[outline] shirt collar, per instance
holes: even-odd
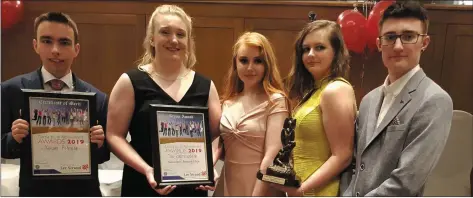
[[[55,77],[43,67],[41,69],[41,73],[43,77],[43,80],[45,84],[51,80],[56,79],[58,79]],[[73,88],[73,85],[72,72],[70,72],[64,76],[58,80],[64,81],[63,82],[69,87],[67,88]]]
[[[405,86],[410,79],[416,72],[420,70],[420,66],[418,65],[417,65],[408,72],[405,74],[400,78],[393,82],[389,84],[389,79],[387,76],[383,85],[383,91],[385,95],[391,94],[395,97],[398,95]]]

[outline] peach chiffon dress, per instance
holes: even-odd
[[[260,168],[261,162],[264,156],[264,152],[265,138],[267,126],[267,120],[269,115],[281,112],[288,112],[284,96],[280,94],[273,94],[270,98],[272,103],[268,100],[258,105],[246,113],[243,110],[241,103],[234,103],[230,101],[224,101],[222,109],[222,115],[220,124],[220,128],[223,140],[225,150],[224,171],[224,196],[251,196],[257,179],[256,175]],[[270,187],[269,196],[277,196],[282,193]]]

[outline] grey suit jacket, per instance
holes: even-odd
[[[347,170],[342,176],[340,192],[344,196],[422,196],[425,182],[438,160],[447,141],[453,113],[453,105],[450,96],[439,86],[429,78],[421,69],[411,78],[399,94],[378,127],[376,128],[377,119],[383,100],[382,86],[374,89],[362,99],[356,123],[355,149],[353,170]]]

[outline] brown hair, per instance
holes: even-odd
[[[70,16],[64,13],[60,12],[46,12],[48,13],[44,13],[39,16],[35,18],[34,25],[35,37],[37,37],[37,31],[40,24],[45,21],[59,23],[64,24],[72,28],[74,33],[74,44],[76,44],[79,42],[78,35],[79,37],[78,29],[76,23],[72,20]]]
[[[347,78],[349,70],[349,60],[350,58],[348,50],[344,42],[340,27],[338,24],[332,21],[324,20],[317,20],[306,25],[298,35],[295,45],[295,49],[293,57],[293,64],[286,82],[286,88],[291,102],[291,106],[295,107],[295,104],[301,103],[304,96],[315,89],[315,79],[305,67],[303,63],[302,58],[304,53],[303,48],[303,42],[308,34],[315,31],[324,30],[330,31],[329,36],[330,43],[334,51],[334,57],[330,69],[330,73],[328,77],[329,80],[339,77]]]
[[[427,11],[418,1],[407,1],[403,2],[396,2],[389,6],[384,12],[379,22],[378,27],[380,31],[383,24],[387,19],[392,18],[398,18],[396,19],[405,18],[414,18],[419,20],[422,22],[425,35],[428,31],[429,25],[429,21]]]

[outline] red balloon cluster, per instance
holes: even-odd
[[[364,50],[366,45],[366,37],[365,33],[366,23],[366,19],[361,13],[356,10],[346,10],[339,15],[337,22],[340,26],[342,32],[343,38],[348,49],[361,54]]]
[[[23,5],[22,1],[16,0],[18,1],[2,1],[1,4],[1,24],[2,30],[10,28],[14,25],[20,21],[23,15]]]
[[[337,22],[340,26],[343,36],[343,37],[348,49],[354,52],[359,53],[363,53],[366,47],[372,51],[377,50],[376,40],[379,35],[378,24],[381,17],[384,12],[384,10],[396,1],[394,0],[383,0],[377,3],[376,3],[369,15],[368,19],[355,9],[353,10],[347,10],[341,13],[338,18]]]
[[[368,48],[373,51],[377,49],[376,42],[377,37],[379,36],[379,32],[378,25],[381,18],[381,17],[386,9],[396,1],[390,0],[385,0],[377,3],[375,5],[371,11],[368,18],[367,25],[367,34],[368,38],[367,43]]]

